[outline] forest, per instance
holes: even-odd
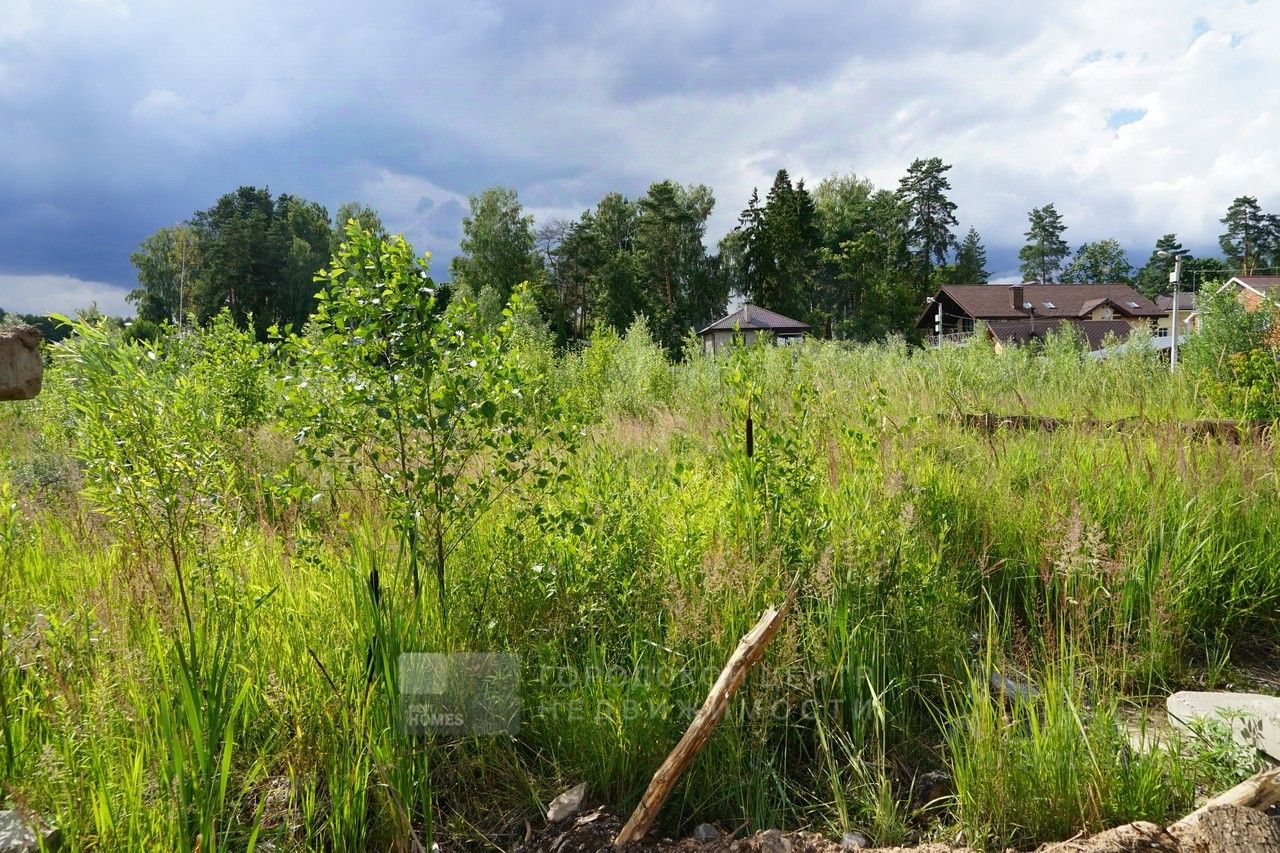
[[[753,191],[734,228],[708,248],[707,222],[717,201],[708,186],[655,181],[638,200],[611,192],[575,220],[534,221],[513,189],[496,186],[471,197],[459,251],[441,282],[474,300],[493,323],[516,286],[527,281],[540,315],[560,346],[583,343],[600,326],[622,333],[641,315],[669,355],[679,354],[686,334],[718,319],[735,296],[808,323],[820,337],[866,342],[910,334],[927,297],[943,284],[986,283],[990,277],[984,240],[974,227],[962,232],[948,177],[951,166],[934,157],[914,160],[895,189],[879,188],[857,175],[832,175],[810,188],[781,169],[763,196]],[[154,336],[157,323],[206,322],[225,307],[242,326],[250,316],[260,340],[271,325],[301,328],[309,317],[318,287],[313,274],[335,250],[348,219],[385,235],[378,212],[356,202],[341,206],[332,220],[323,205],[294,196],[243,186],[182,223],[161,228],[146,238],[133,256],[140,286],[129,297],[137,309],[136,335]],[[1124,247],[1114,239],[1087,241],[1071,249],[1062,217],[1051,202],[1030,210],[1019,260],[1024,281],[1130,282],[1148,297],[1167,290],[1172,261],[1158,252],[1181,246],[1175,233],[1160,235],[1145,264],[1134,270]],[[1182,280],[1189,289],[1236,274],[1264,274],[1280,270],[1280,216],[1264,213],[1255,197],[1241,195],[1222,216],[1221,257],[1183,257]]]

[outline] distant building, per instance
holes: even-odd
[[[1102,339],[1110,334],[1123,341],[1135,328],[1148,328],[1155,334],[1160,319],[1167,313],[1127,284],[1027,284],[1008,285],[945,285],[932,297],[916,323],[916,328],[925,333],[933,344],[962,340],[972,334],[981,321],[998,346],[1036,340],[1065,323],[1072,323],[1091,349],[1100,348]]]
[[[1180,328],[1180,337],[1199,329],[1199,301],[1197,293],[1179,292],[1177,296],[1177,317]],[[1173,320],[1174,295],[1170,294],[1159,294],[1154,302],[1164,315],[1158,319],[1154,335],[1159,339],[1168,338]]]
[[[801,341],[810,331],[809,325],[755,305],[745,304],[742,308],[715,322],[698,332],[704,343],[704,351],[708,354],[713,354],[731,343],[736,333],[741,333],[745,345],[751,345],[766,337],[779,344],[789,344]]]
[[[1237,298],[1247,310],[1253,311],[1265,305],[1272,307],[1280,306],[1280,276],[1234,276],[1219,289],[1221,290],[1233,289]]]

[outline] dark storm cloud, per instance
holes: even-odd
[[[1147,11],[1122,14],[1102,0],[1027,6],[949,0],[785,3],[671,2],[598,3],[551,0],[535,4],[394,0],[357,5],[321,2],[179,4],[160,0],[0,0],[0,275],[56,275],[131,288],[130,254],[145,235],[209,205],[243,183],[298,194],[329,206],[355,198],[378,206],[388,224],[435,254],[438,275],[456,250],[467,196],[493,184],[513,186],[536,213],[573,215],[612,189],[636,196],[651,181],[668,177],[711,184],[719,200],[710,236],[731,226],[752,186],[765,186],[780,165],[811,179],[852,169],[891,187],[913,157],[936,154],[957,165],[952,175],[963,224],[978,224],[994,253],[1016,248],[1028,208],[1055,200],[1079,240],[1110,236],[1138,242],[1166,230],[1190,231],[1209,241],[1224,198],[1280,188],[1275,160],[1258,140],[1275,137],[1258,83],[1277,63],[1263,47],[1277,32],[1276,12],[1234,5],[1146,0]],[[1246,134],[1170,134],[1187,108],[1212,126],[1249,128]]]

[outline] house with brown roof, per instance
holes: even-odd
[[[1066,322],[1073,324],[1092,349],[1101,349],[1102,341],[1110,334],[1123,341],[1135,328],[1155,329],[1157,322],[1165,313],[1154,303],[1126,284],[1045,284],[1025,283],[1010,285],[945,285],[931,299],[915,325],[935,344],[966,337],[974,332],[979,322],[985,324],[988,333],[997,344],[1024,343],[1040,339]]]
[[[1238,299],[1248,311],[1256,310],[1264,305],[1272,307],[1280,306],[1280,276],[1234,276],[1223,285],[1219,291],[1233,288]]]
[[[789,344],[801,341],[810,331],[810,325],[749,303],[738,310],[697,332],[704,342],[704,351],[708,354],[713,354],[727,346],[733,341],[735,334],[741,334],[744,344],[750,345],[766,339],[778,344]]]

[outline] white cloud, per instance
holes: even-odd
[[[47,274],[26,275],[0,273],[0,308],[8,312],[41,315],[55,313],[71,316],[78,310],[96,304],[104,314],[129,317],[133,315],[134,307],[125,301],[126,290],[103,282],[84,280],[65,275]]]
[[[713,241],[733,225],[753,186],[765,191],[780,166],[809,181],[851,170],[892,188],[914,157],[936,155],[948,162],[962,228],[977,226],[990,248],[1018,246],[1029,208],[1053,201],[1065,217],[1071,243],[1114,236],[1141,257],[1160,234],[1174,230],[1195,248],[1213,249],[1222,213],[1237,194],[1256,194],[1266,210],[1280,211],[1280,5],[1239,0],[1053,0],[1040,4],[812,0],[790,4],[761,4],[748,16],[728,0],[498,4],[477,0],[372,0],[357,20],[336,0],[186,4],[139,0],[120,6],[53,0],[0,0],[0,74],[0,209],[24,211],[50,201],[78,215],[51,240],[14,232],[8,246],[47,245],[40,257],[0,247],[0,265],[125,278],[128,253],[141,237],[246,182],[336,203],[355,197],[380,209],[387,224],[445,262],[456,246],[467,195],[494,184],[511,185],[538,216],[582,211],[611,190],[637,196],[650,181],[668,178],[711,185],[719,202],[707,234]],[[68,245],[84,257],[66,264]]]

